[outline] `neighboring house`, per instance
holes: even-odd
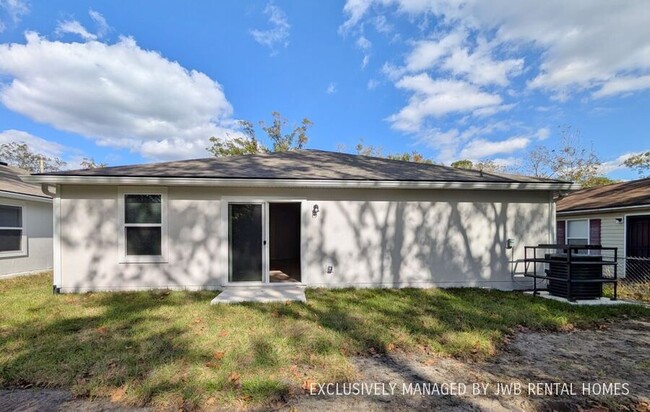
[[[523,257],[523,245],[553,242],[555,231],[554,192],[570,189],[571,183],[554,180],[496,174],[439,166],[313,150],[101,168],[26,176],[24,180],[44,185],[45,190],[54,193],[55,249],[54,285],[62,292],[98,290],[131,290],[157,288],[217,289],[227,286],[258,285],[277,286],[289,281],[313,287],[433,287],[472,286],[511,289],[529,286],[529,281],[512,277],[512,261]],[[507,239],[515,239],[515,249],[507,249]]]
[[[556,204],[557,214],[557,238],[560,243],[602,244],[604,246],[618,248],[618,257],[630,260],[636,258],[640,261],[650,258],[650,178],[579,190],[559,199]],[[636,266],[628,264],[627,271],[641,267],[637,261]],[[641,265],[650,268],[648,264]],[[621,275],[625,274],[623,269]]]
[[[53,269],[53,237],[52,199],[43,193],[40,186],[23,182],[19,176],[28,174],[27,171],[9,166],[5,163],[0,163],[0,278],[9,276],[34,273]]]

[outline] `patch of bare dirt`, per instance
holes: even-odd
[[[358,382],[376,386],[365,386],[374,390],[373,395],[334,395],[304,396],[284,406],[288,409],[316,411],[335,410],[391,410],[402,411],[418,409],[468,410],[503,410],[546,411],[613,410],[650,411],[650,321],[627,321],[602,326],[595,330],[580,330],[558,333],[521,332],[517,334],[501,353],[488,362],[467,362],[446,358],[420,358],[404,355],[355,358],[355,363],[362,379]],[[464,394],[457,385],[455,394],[445,394],[445,390],[454,391],[453,383],[466,385]],[[518,383],[521,393],[496,393],[501,388],[515,390]],[[479,384],[480,394],[472,394],[473,384]],[[417,386],[428,389],[428,393],[419,395]],[[345,394],[346,387],[330,388]]]
[[[136,408],[124,406],[107,399],[101,398],[90,399],[84,398],[74,398],[69,390],[53,389],[0,389],[0,411],[31,412],[68,411],[91,412],[138,412],[151,411],[147,408]]]
[[[316,412],[321,411],[363,411],[385,410],[398,411],[421,410],[499,411],[503,410],[524,411],[597,411],[614,410],[650,412],[650,320],[641,321],[635,320],[606,325],[594,330],[580,330],[558,333],[521,332],[494,358],[488,362],[463,362],[455,359],[408,356],[404,355],[360,357],[354,359],[361,378],[357,384],[374,391],[371,395],[339,396],[335,395],[303,396],[292,399],[286,404],[278,405],[280,409]],[[124,411],[147,410],[126,407],[107,399],[93,399],[73,398],[69,391],[46,389],[27,389],[23,390],[0,390],[0,410],[43,411],[77,410],[86,411]],[[609,395],[583,392],[583,383],[593,390],[613,383],[626,384],[627,394]],[[541,392],[538,387],[530,394],[528,385],[537,383],[558,384],[551,394]],[[519,394],[496,394],[499,384],[512,388],[518,383],[523,391]],[[460,391],[460,386],[451,387],[453,383],[466,385],[466,393],[443,394],[445,390]],[[486,392],[476,395],[472,393],[472,384],[482,385]],[[434,391],[428,394],[417,394],[417,387]],[[569,384],[576,395],[561,392],[569,389]]]

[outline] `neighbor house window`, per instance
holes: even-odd
[[[120,202],[123,219],[123,226],[121,246],[122,252],[122,259],[127,262],[133,262],[162,261],[164,256],[165,232],[165,211],[164,194],[159,192],[149,193],[121,193]]]
[[[568,220],[566,225],[566,244],[571,245],[589,245],[589,225],[588,220]]]
[[[23,243],[23,222],[22,207],[18,206],[4,205],[0,205],[0,253],[7,252],[21,252]]]

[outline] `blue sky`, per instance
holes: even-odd
[[[314,121],[309,144],[311,148],[352,151],[358,141],[381,147],[385,153],[416,150],[444,164],[460,158],[492,159],[507,165],[525,165],[527,151],[537,145],[557,145],[560,126],[579,128],[584,145],[591,143],[605,165],[603,172],[614,178],[635,178],[635,173],[618,166],[628,154],[650,149],[650,3],[646,1],[608,2],[520,1],[454,1],[396,0],[201,2],[30,1],[0,0],[0,142],[23,140],[43,152],[61,157],[74,167],[84,155],[111,165],[206,156],[207,139],[212,135],[238,134],[236,119],[269,120],[271,111],[278,111],[296,125],[304,116]]]

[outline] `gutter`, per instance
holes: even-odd
[[[21,193],[4,191],[0,191],[0,196],[2,197],[20,200],[26,200],[40,202],[48,203],[52,203],[52,198],[47,197],[43,196],[33,195]]]
[[[622,206],[614,207],[597,208],[587,209],[581,209],[565,211],[560,211],[555,214],[559,215],[564,215],[583,214],[590,213],[609,212],[613,212],[630,210],[641,209],[645,208],[650,209],[650,204],[643,205]]]
[[[47,175],[27,175],[19,177],[25,182],[39,184],[105,185],[151,185],[174,186],[199,186],[268,188],[266,187],[285,188],[358,188],[381,189],[450,189],[465,190],[469,189],[484,190],[532,190],[549,191],[570,190],[574,187],[572,183],[564,182],[543,183],[539,182],[451,182],[429,181],[381,181],[359,180],[321,180],[299,179],[251,179],[195,178],[141,177],[107,176],[77,176]]]

